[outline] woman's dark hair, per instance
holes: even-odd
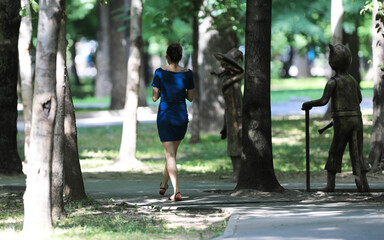
[[[170,62],[174,63],[178,63],[181,60],[182,56],[182,48],[180,44],[178,43],[173,43],[168,46],[166,53],[168,55]]]

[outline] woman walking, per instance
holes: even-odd
[[[163,181],[160,184],[160,194],[163,196],[168,188],[168,180],[170,179],[172,183],[174,192],[169,198],[169,200],[178,201],[182,201],[182,196],[179,189],[177,172],[176,159],[177,152],[180,142],[184,137],[187,129],[188,121],[188,116],[185,98],[192,102],[194,94],[193,89],[194,89],[193,74],[191,70],[179,66],[179,62],[182,57],[182,46],[178,43],[173,43],[168,46],[166,53],[166,57],[168,64],[166,67],[156,69],[152,85],[153,89],[152,99],[155,103],[160,97],[161,99],[158,110],[157,119],[157,127],[160,139],[164,149],[166,161]]]

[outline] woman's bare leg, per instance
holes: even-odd
[[[174,193],[175,193],[179,192],[178,181],[177,172],[176,159],[177,151],[181,141],[174,141],[170,142],[163,142],[163,146],[166,158],[166,162],[165,166],[163,182],[162,183],[162,187],[165,187],[170,178],[174,189]]]

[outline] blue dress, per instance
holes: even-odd
[[[157,127],[161,142],[170,141],[175,141],[182,140],[184,137],[187,129],[188,121],[188,116],[185,98],[186,98],[186,90],[194,89],[193,74],[191,70],[184,72],[173,72],[160,68],[156,69],[153,81],[152,86],[160,89],[161,99],[158,110],[157,119]]]

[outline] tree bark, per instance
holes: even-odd
[[[65,118],[64,123],[65,145],[64,172],[64,191],[65,195],[71,200],[83,200],[87,198],[85,190],[79,158],[78,150],[77,135],[76,120],[75,116],[74,105],[72,99],[71,91],[68,77],[65,77],[65,84],[66,85],[65,92]]]
[[[76,38],[73,38],[73,43],[71,47],[70,48],[71,58],[72,62],[71,69],[71,73],[74,79],[75,85],[77,86],[81,86],[81,83],[77,72],[77,68],[75,58],[77,54],[76,49],[76,45],[78,41]]]
[[[343,1],[341,0],[332,0],[331,5],[331,25],[332,39],[332,43],[333,45],[338,44],[342,44],[343,40],[343,26],[342,28],[344,10],[343,7]],[[331,108],[331,102],[330,100],[327,106],[327,110],[325,114],[324,115],[324,119],[330,119],[332,114]],[[329,78],[331,77],[330,75]]]
[[[110,63],[111,61],[110,57],[111,52],[110,47],[110,34],[109,30],[110,26],[109,17],[109,4],[98,4],[99,14],[99,20],[98,43],[99,43],[96,58],[97,72],[95,88],[95,97],[100,98],[107,97],[105,96],[110,96],[112,87],[111,80],[111,67]]]
[[[358,53],[359,49],[359,43],[358,30],[359,22],[358,18],[361,16],[357,15],[356,14],[355,21],[355,27],[356,25],[355,31],[351,34],[349,34],[345,32],[343,32],[343,41],[346,46],[347,43],[352,55],[352,61],[348,71],[356,80],[360,85],[361,80],[360,67],[360,61]]]
[[[137,118],[138,96],[138,91],[140,76],[141,55],[142,39],[142,0],[131,0],[130,37],[130,44],[128,62],[127,66],[128,72],[127,80],[126,97],[124,112],[125,114],[124,118],[122,138],[119,155],[117,161],[118,164],[129,168],[133,167],[133,164],[137,164],[136,154],[137,132]]]
[[[18,70],[18,42],[20,21],[21,21],[19,13],[20,7],[20,1],[7,0],[0,2],[0,130],[0,173],[11,174],[17,174],[22,173],[22,164],[17,149],[17,92]]]
[[[375,4],[375,8],[373,13],[372,44],[374,76],[374,80],[373,113],[373,121],[371,137],[371,145],[369,157],[369,161],[372,166],[371,172],[381,172],[384,168],[384,66],[384,38],[382,30],[384,29],[384,17],[378,13],[377,2],[383,3],[383,1],[377,1]]]
[[[140,75],[138,94],[138,106],[142,107],[143,106],[147,106],[146,87],[146,79],[147,75],[146,72],[148,69],[148,60],[147,53],[144,52],[144,46],[142,46],[140,50],[141,50],[140,56],[141,56]]]
[[[332,44],[334,45],[338,43],[342,44],[343,38],[342,40],[343,33],[343,29],[342,25],[343,21],[343,15],[344,11],[343,6],[343,1],[341,0],[332,0],[331,3],[331,24],[332,40]]]
[[[27,156],[30,143],[30,136],[32,115],[33,93],[33,76],[34,72],[33,67],[31,52],[32,44],[32,33],[33,29],[32,24],[32,20],[30,2],[29,0],[21,0],[21,4],[27,11],[27,15],[21,18],[20,32],[18,45],[19,55],[19,65],[23,67],[20,70],[20,75],[22,98],[23,107],[24,129],[24,155]]]
[[[54,127],[56,112],[56,59],[58,44],[58,36],[62,14],[62,10],[60,6],[60,0],[39,0],[39,12],[38,31],[36,53],[36,74],[33,105],[32,125],[31,132],[31,142],[28,157],[28,163],[26,185],[26,190],[24,194],[24,218],[23,233],[30,238],[44,238],[45,233],[48,237],[53,230],[51,212],[51,202],[50,185],[53,144]]]
[[[213,53],[218,52],[226,53],[231,49],[238,46],[238,40],[235,32],[230,28],[215,30],[210,29],[212,18],[210,17],[205,17],[202,21],[199,27],[200,36],[199,39],[199,51],[198,55],[200,87],[201,104],[204,108],[200,115],[201,127],[201,131],[220,131],[223,125],[224,107],[224,99],[221,90],[221,83],[219,79],[211,74],[212,71],[219,68],[219,63],[212,55]],[[208,1],[204,0],[203,6],[207,6]]]
[[[52,218],[54,221],[64,216],[65,216],[63,197],[63,188],[64,162],[65,148],[64,127],[65,105],[65,92],[66,64],[66,49],[67,45],[66,38],[66,27],[65,4],[65,0],[61,0],[61,7],[63,10],[63,15],[60,22],[60,27],[58,39],[58,48],[56,60],[56,85],[57,107],[54,131],[53,147],[52,166],[51,189]]]
[[[284,190],[277,180],[274,172],[273,163],[271,132],[270,84],[270,64],[271,56],[270,52],[271,40],[271,16],[272,0],[247,0],[246,14],[245,77],[243,104],[243,132],[242,136],[243,148],[241,171],[236,189],[253,189],[270,192],[280,192]]]
[[[110,11],[110,34],[111,66],[111,80],[112,84],[111,95],[111,102],[110,109],[123,109],[124,107],[126,97],[127,73],[127,65],[126,67],[127,59],[127,40],[126,35],[124,31],[119,30],[119,28],[123,27],[125,22],[120,18],[116,16],[119,12],[119,8],[120,9],[124,7],[124,0],[116,0],[108,2]]]
[[[192,107],[192,115],[193,117],[190,128],[191,136],[189,143],[197,143],[201,142],[200,133],[200,90],[199,67],[198,61],[199,41],[199,19],[198,17],[202,2],[200,1],[194,1],[193,3],[194,11],[192,27],[193,27],[193,46],[192,61],[193,75],[195,87],[194,94],[194,101]]]
[[[65,145],[64,172],[64,177],[65,181],[64,190],[65,195],[71,200],[83,200],[87,198],[85,190],[79,158],[78,150],[77,131],[75,114],[73,101],[72,100],[70,85],[68,77],[65,77],[65,84],[66,85],[65,92],[65,118],[64,123]]]

